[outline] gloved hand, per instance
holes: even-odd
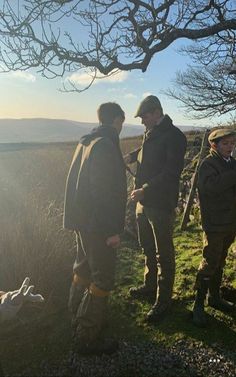
[[[30,278],[26,277],[22,284],[22,286],[17,290],[8,292],[2,295],[0,303],[0,321],[9,320],[13,318],[14,318],[22,306],[24,302],[43,302],[44,300],[43,296],[39,294],[33,294],[32,292],[34,288],[34,286],[33,285],[29,286]]]

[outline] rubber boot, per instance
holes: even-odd
[[[197,286],[197,291],[193,308],[193,322],[196,326],[201,327],[206,327],[207,323],[206,315],[204,309],[204,304],[206,296],[208,289],[209,280],[197,277],[197,281],[196,288]]]
[[[104,320],[106,317],[108,297],[107,295],[103,297],[95,296],[89,289],[84,295],[78,310],[76,317],[77,326],[74,332],[73,337],[73,343],[76,351],[80,354],[85,355],[94,354],[98,355],[105,354],[110,354],[114,352],[118,349],[118,342],[115,340],[106,338],[102,335],[103,331]]]
[[[71,319],[71,323],[72,329],[76,326],[76,321],[77,323],[76,317],[77,311],[81,302],[85,292],[88,288],[89,286],[89,282],[82,279],[76,274],[75,275],[74,273],[72,282],[69,293],[68,308],[72,315]]]
[[[171,305],[171,299],[170,301],[164,302],[159,302],[155,303],[149,312],[147,313],[145,321],[149,323],[157,324],[163,319],[164,319],[169,312]]]
[[[155,300],[156,292],[156,288],[150,288],[144,284],[136,287],[131,287],[129,291],[130,296],[135,299],[146,300]]]
[[[136,287],[131,287],[129,291],[130,296],[135,299],[154,301],[156,297],[157,285],[157,265],[156,256],[154,252],[153,255],[151,254],[147,257],[146,255],[145,260],[144,281],[145,282],[141,285]]]
[[[221,297],[220,290],[221,283],[223,274],[223,270],[221,269],[216,271],[216,272],[211,278],[209,282],[209,290],[208,301],[208,305],[223,312],[230,313],[234,311],[234,307],[233,303],[231,303],[225,300]]]

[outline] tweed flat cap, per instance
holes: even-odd
[[[162,110],[162,108],[161,104],[159,100],[156,96],[153,95],[149,95],[144,99],[141,102],[139,106],[135,115],[135,119],[136,117],[140,117],[143,115],[148,112],[150,112],[158,108],[158,109]]]
[[[236,131],[232,129],[226,128],[220,128],[222,129],[217,129],[211,132],[208,137],[208,141],[211,142],[215,141],[227,136],[236,136]]]

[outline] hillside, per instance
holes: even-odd
[[[0,119],[0,143],[10,143],[33,142],[56,142],[77,141],[83,135],[89,132],[93,128],[98,125],[95,123],[88,123],[59,119],[30,118],[28,119]],[[144,128],[142,125],[137,125],[125,124],[122,131],[121,136],[122,138],[136,136],[143,134]],[[186,131],[194,128],[191,127],[184,126],[180,128]]]

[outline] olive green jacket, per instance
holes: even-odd
[[[131,162],[137,161],[137,170],[135,182],[135,188],[137,189],[142,187],[144,190],[144,198],[141,202],[144,206],[171,211],[177,206],[179,190],[179,180],[184,164],[184,157],[186,150],[186,137],[179,129],[172,124],[172,121],[168,115],[165,115],[162,121],[149,132],[145,133],[141,149],[135,151],[130,154],[131,158]]]
[[[106,126],[100,126],[90,134],[83,137],[80,141],[75,152],[68,176],[66,186],[64,213],[64,227],[68,229],[80,231],[84,230],[99,233],[105,237],[120,234],[124,228],[125,214],[127,195],[126,178],[125,167],[120,148],[118,134],[114,127]]]
[[[230,162],[226,162],[218,153],[211,149],[209,154],[203,161],[200,166],[198,176],[198,187],[203,230],[207,232],[219,232],[232,231],[236,230],[236,162],[234,158],[230,157]]]

